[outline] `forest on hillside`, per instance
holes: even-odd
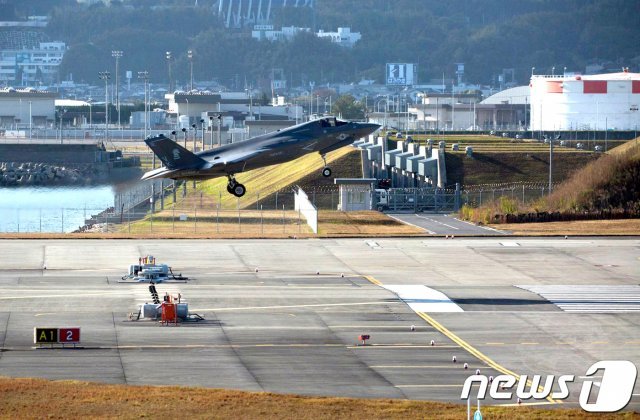
[[[172,51],[174,78],[185,83],[189,69],[186,52],[193,49],[194,77],[198,80],[218,80],[226,86],[245,81],[255,86],[269,79],[274,68],[282,69],[294,87],[305,83],[352,82],[365,78],[383,82],[385,62],[417,62],[420,82],[434,78],[454,78],[455,63],[465,63],[465,80],[471,83],[494,84],[504,68],[514,68],[516,82],[526,83],[532,67],[539,73],[549,73],[554,66],[557,70],[582,71],[589,63],[606,63],[612,70],[627,66],[637,71],[640,64],[640,3],[636,0],[449,0],[315,0],[315,8],[274,8],[274,26],[297,26],[330,31],[347,26],[363,35],[353,49],[342,48],[308,34],[301,34],[290,42],[274,43],[252,39],[249,29],[227,29],[215,14],[216,0],[160,0],[112,1],[110,7],[100,3],[81,6],[70,0],[50,0],[48,9],[38,0],[14,0],[17,13],[47,12],[51,17],[47,32],[49,38],[66,42],[69,47],[62,66],[61,78],[73,73],[74,80],[94,82],[98,71],[114,69],[111,49],[122,50],[121,69],[149,71],[153,82],[166,82],[169,76],[165,52]]]

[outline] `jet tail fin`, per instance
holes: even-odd
[[[204,165],[206,161],[167,137],[161,135],[161,136],[145,139],[145,143],[149,146],[162,162],[167,169],[178,169],[195,168]]]

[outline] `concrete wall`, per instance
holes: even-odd
[[[92,163],[95,162],[96,153],[100,150],[97,145],[93,144],[88,145],[68,144],[57,145],[43,144],[0,144],[0,162],[39,162],[44,163],[67,164]]]

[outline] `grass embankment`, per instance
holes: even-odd
[[[549,152],[530,153],[513,152],[491,153],[484,152],[478,153],[474,152],[473,157],[467,157],[463,154],[446,152],[445,156],[447,172],[447,184],[459,183],[464,186],[485,185],[525,182],[530,183],[544,183],[548,181],[549,163]],[[579,152],[575,153],[554,154],[554,181],[559,182],[565,180],[577,169],[595,160],[598,156],[591,153]]]
[[[415,418],[451,420],[465,418],[467,408],[462,405],[421,401],[308,397],[197,388],[110,385],[71,381],[49,381],[38,379],[18,379],[0,378],[0,417],[5,418],[135,418],[150,417],[203,418],[261,418],[332,419],[380,418],[395,419]],[[521,406],[517,407],[485,407],[482,412],[487,419],[640,419],[638,413],[590,414],[578,409],[543,409]]]
[[[255,208],[257,202],[269,200],[276,192],[300,184],[303,188],[312,185],[333,185],[333,178],[340,177],[362,176],[359,158],[359,151],[350,147],[345,147],[327,154],[327,162],[334,172],[330,178],[322,178],[321,171],[324,165],[319,156],[315,153],[309,154],[289,162],[253,170],[236,175],[236,180],[245,185],[247,192],[240,200],[226,191],[227,181],[226,177],[216,178],[199,183],[196,192],[179,204],[191,208],[191,200],[200,200],[200,193],[217,201],[221,208]],[[345,158],[349,162],[348,166],[341,163]],[[352,159],[355,155],[357,160]]]
[[[522,221],[529,221],[523,215],[537,215],[554,213],[556,220],[576,218],[593,218],[597,215],[618,215],[631,216],[640,214],[640,146],[634,140],[620,148],[602,156],[576,172],[554,190],[552,194],[531,203],[524,203],[516,199],[505,197],[479,208],[463,207],[460,213],[462,218],[476,222],[489,223],[505,217],[508,221],[517,217]]]

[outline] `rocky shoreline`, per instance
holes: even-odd
[[[62,185],[83,185],[95,181],[98,174],[93,165],[79,165],[75,167],[61,166],[45,163],[30,163],[2,162],[0,165],[0,186],[39,186]]]

